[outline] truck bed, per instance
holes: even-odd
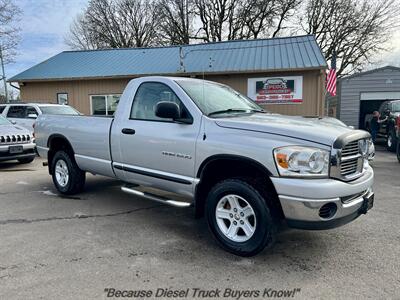
[[[36,137],[36,143],[40,152],[40,147],[47,148],[49,138],[57,136],[64,137],[69,141],[75,153],[75,158],[79,167],[83,170],[93,173],[114,177],[111,160],[110,145],[109,141],[111,124],[113,123],[113,118],[108,118],[87,116],[41,115],[37,120],[35,126],[35,131],[39,133]]]

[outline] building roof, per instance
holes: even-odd
[[[238,72],[257,72],[289,70],[320,69],[327,67],[325,59],[313,35],[292,37],[249,40],[241,40],[179,46],[144,48],[109,49],[101,50],[64,51],[20,73],[9,79],[10,82],[16,82],[46,80],[54,80],[111,77],[123,77],[152,75],[229,73]]]
[[[397,71],[397,72],[400,71],[400,68],[393,66],[389,65],[387,66],[386,66],[370,70],[357,73],[341,78],[341,80],[345,80],[354,78],[359,77],[370,74],[382,71],[388,70]]]

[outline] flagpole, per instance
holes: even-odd
[[[329,116],[329,99],[330,95],[327,99],[327,93],[329,92],[332,97],[336,96],[337,89],[336,64],[336,52],[337,51],[333,50],[331,61],[331,67],[327,76],[326,84],[325,88],[326,92],[325,91],[326,107],[327,105],[326,112],[327,116]]]

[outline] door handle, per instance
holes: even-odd
[[[122,131],[123,134],[133,135],[135,134],[135,130],[133,129],[127,128],[123,128]]]

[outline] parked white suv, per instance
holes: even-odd
[[[26,103],[14,103],[12,104],[6,104],[0,105],[0,114],[15,124],[23,127],[27,129],[31,132],[33,132],[33,125],[37,117],[42,114],[55,115],[79,115],[80,113],[76,110],[68,105],[52,104]]]

